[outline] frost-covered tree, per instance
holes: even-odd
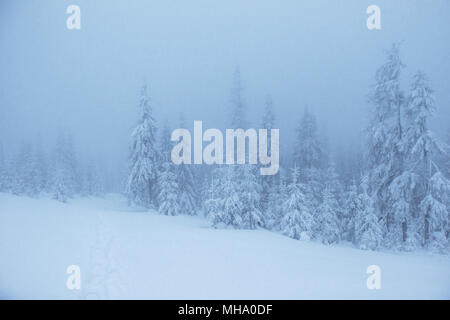
[[[177,165],[176,169],[178,189],[178,202],[183,214],[193,215],[197,215],[198,205],[198,194],[196,186],[194,182],[194,172],[193,174],[192,166],[182,163]],[[184,121],[181,119],[180,128],[184,128]]]
[[[345,200],[344,199],[344,190],[343,186],[335,169],[335,164],[331,161],[329,161],[329,165],[325,172],[323,181],[323,185],[324,189],[322,192],[322,203],[326,202],[325,201],[325,189],[327,189],[334,199],[335,203],[333,207],[336,215],[340,235],[344,232],[344,212],[343,208]]]
[[[176,174],[177,173],[178,195],[178,201],[183,213],[190,215],[197,215],[197,193],[194,181],[194,176],[190,166],[185,164],[181,164],[177,166]]]
[[[219,194],[219,181],[215,175],[212,175],[204,196],[205,199],[203,203],[203,210],[204,214],[211,222],[214,226],[221,223],[221,216],[220,212],[221,208],[221,204]]]
[[[155,202],[159,208],[159,213],[165,215],[177,215],[182,213],[183,208],[179,202],[179,188],[177,172],[178,168],[171,160],[171,152],[173,143],[170,139],[170,132],[168,123],[166,121],[161,131],[159,146],[159,169],[157,182],[157,186],[155,186],[155,190],[157,190],[158,196]]]
[[[28,142],[23,142],[19,151],[16,162],[17,166],[16,175],[16,182],[14,193],[20,195],[27,195],[32,196],[37,194],[36,186],[35,181],[35,168],[36,164],[33,158],[33,152],[31,144]]]
[[[239,193],[239,184],[236,178],[236,171],[233,165],[229,165],[219,170],[220,189],[219,194],[219,210],[212,215],[210,215],[210,219],[212,222],[214,227],[223,226],[230,226],[236,228],[242,228],[243,224],[242,216],[243,208],[243,204],[241,201],[241,197]]]
[[[318,211],[321,201],[321,196],[323,188],[323,170],[324,154],[322,145],[318,136],[316,118],[306,107],[296,130],[296,142],[293,154],[294,164],[299,170],[300,178],[305,188],[304,192],[308,205],[308,211],[315,217],[314,220],[318,220],[320,214]],[[318,225],[315,225],[312,236],[315,237],[319,234]]]
[[[387,53],[387,58],[385,63],[377,70],[375,78],[376,82],[372,91],[370,99],[374,107],[372,113],[368,130],[368,156],[367,156],[369,171],[368,175],[369,183],[369,193],[374,196],[376,214],[381,218],[386,232],[390,231],[392,225],[399,220],[395,218],[396,212],[394,208],[405,199],[400,198],[393,198],[389,190],[392,181],[403,173],[403,154],[401,146],[401,142],[403,138],[402,121],[402,109],[404,106],[404,99],[403,94],[400,88],[400,74],[403,64],[400,59],[398,45],[394,45]]]
[[[337,243],[340,239],[340,234],[339,217],[338,219],[339,211],[339,205],[337,200],[330,187],[326,186],[323,192],[323,198],[321,206],[319,208],[320,216],[318,221],[320,234],[319,236],[322,242],[326,244]]]
[[[33,158],[35,163],[35,173],[34,178],[35,180],[36,190],[38,194],[48,190],[49,184],[49,174],[48,170],[49,170],[47,159],[42,148],[41,141],[39,137],[34,148]]]
[[[241,177],[241,181],[239,193],[241,198],[242,206],[241,219],[242,223],[240,227],[246,229],[254,229],[258,226],[264,226],[264,218],[260,208],[260,195],[261,189],[260,185],[256,176],[257,166],[251,165],[243,165],[243,176]]]
[[[261,187],[260,198],[260,207],[264,215],[264,219],[267,228],[269,226],[269,220],[273,219],[273,208],[269,207],[269,202],[273,196],[272,194],[277,192],[277,185],[279,181],[279,172],[275,175],[260,175],[259,179]],[[273,111],[273,103],[272,99],[269,94],[266,98],[261,128],[267,129],[267,150],[271,150],[271,129],[274,129],[275,123],[275,117]]]
[[[52,187],[52,191],[54,199],[64,202],[69,198],[73,196],[77,190],[77,167],[74,147],[71,136],[59,131],[53,157]]]
[[[287,187],[287,193],[288,197],[285,203],[284,210],[285,213],[280,225],[282,233],[292,238],[296,239],[309,240],[312,236],[313,229],[315,224],[314,217],[310,212],[304,190],[305,188],[300,181],[300,170],[295,167],[292,171],[292,180]]]
[[[378,217],[375,211],[374,206],[374,202],[372,198],[367,193],[365,189],[360,195],[359,198],[360,207],[358,211],[354,221],[355,225],[355,238],[357,246],[361,249],[368,250],[375,250],[379,249],[382,243],[383,237],[383,231]]]
[[[171,133],[169,128],[169,124],[167,120],[165,120],[159,134],[158,148],[157,169],[158,167],[156,183],[154,186],[154,192],[159,195],[161,187],[160,185],[161,175],[165,169],[164,170],[165,163],[171,163],[171,152],[173,144],[171,140]],[[158,200],[159,196],[154,199],[154,204],[157,208],[159,205]],[[170,168],[172,172],[176,174],[176,170],[175,166]]]
[[[415,174],[417,186],[413,201],[414,217],[418,221],[419,225],[416,229],[423,227],[423,244],[430,245],[440,250],[446,246],[446,227],[448,223],[448,202],[450,186],[447,180],[434,160],[437,155],[445,155],[447,146],[435,139],[428,127],[428,118],[433,115],[435,110],[433,94],[432,90],[424,73],[418,72],[414,75],[410,93],[408,108],[406,114],[408,127],[405,146],[408,150],[408,160],[409,170]],[[420,202],[416,199],[422,197]]]
[[[129,158],[130,168],[129,174],[126,185],[126,191],[130,204],[148,207],[155,207],[157,175],[159,157],[158,156],[158,149],[156,143],[156,123],[153,117],[149,99],[147,95],[147,88],[145,84],[141,90],[140,104],[141,114],[141,119],[133,131],[131,137],[130,154]]]
[[[344,214],[343,219],[341,223],[343,227],[342,239],[352,242],[354,244],[356,244],[355,231],[355,221],[361,209],[361,203],[356,184],[354,182],[349,188],[346,195],[346,201],[344,207]]]
[[[285,177],[285,169],[282,167],[280,167],[277,176],[276,182],[269,193],[268,202],[267,208],[264,216],[264,220],[266,228],[273,230],[279,230],[281,221],[284,215],[284,206],[286,201],[288,197],[287,192],[287,185],[288,177]]]
[[[15,163],[14,174],[14,182],[12,190],[15,194],[32,196],[36,196],[44,189],[45,185],[44,167],[45,165],[41,158],[36,146],[34,147],[30,142],[23,142],[19,152],[14,162]]]
[[[421,201],[420,206],[424,220],[424,239],[425,245],[433,250],[440,252],[447,252],[449,249],[449,241],[448,234],[450,221],[449,212],[448,200],[450,197],[450,182],[440,171],[436,171],[429,180],[427,188],[427,193],[423,200]]]
[[[159,177],[159,196],[158,194],[159,213],[165,215],[169,215],[174,216],[180,213],[181,209],[178,203],[178,190],[177,177],[175,173],[175,165],[170,162],[165,162],[162,166],[162,171]]]
[[[52,184],[52,188],[53,198],[58,201],[62,202],[66,202],[69,197],[70,194],[71,196],[71,191],[68,183],[67,176],[66,172],[62,166],[58,166],[54,172],[53,173]]]

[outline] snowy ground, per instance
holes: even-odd
[[[183,216],[171,217],[161,216],[152,212],[132,211],[127,208],[125,200],[120,195],[110,195],[105,198],[78,198],[64,204],[48,199],[32,199],[0,193],[0,298],[31,298],[82,299],[86,298],[229,299],[344,299],[351,298],[362,299],[399,298],[404,299],[429,298],[450,299],[450,257],[421,252],[404,254],[361,251],[344,245],[332,246],[298,241],[263,230],[213,230],[203,218]],[[381,267],[381,290],[369,290],[366,286],[366,267],[374,264]],[[70,265],[80,265],[82,290],[68,290],[66,268]]]

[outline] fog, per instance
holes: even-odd
[[[140,86],[146,81],[157,121],[162,124],[166,118],[175,128],[182,114],[190,127],[194,120],[202,120],[206,127],[225,127],[228,122],[230,91],[234,69],[240,68],[244,86],[248,120],[253,127],[259,127],[266,94],[272,95],[283,149],[292,141],[295,126],[304,108],[308,107],[317,116],[319,128],[333,146],[352,143],[360,138],[370,107],[367,97],[376,70],[384,59],[384,52],[394,42],[400,42],[402,59],[406,66],[402,76],[405,90],[409,87],[411,75],[419,69],[427,73],[435,93],[437,112],[432,126],[439,135],[446,134],[450,120],[450,84],[447,79],[450,72],[450,1],[361,1],[240,1],[236,0],[218,1],[80,1],[4,1],[0,4],[0,140],[6,150],[13,150],[22,141],[39,137],[51,148],[59,127],[71,133],[79,156],[100,158],[115,166],[126,160],[129,136],[139,114],[138,103]],[[381,7],[381,30],[368,30],[366,26],[366,7],[375,3]],[[81,30],[69,30],[66,26],[66,7],[76,3],[81,9]]]

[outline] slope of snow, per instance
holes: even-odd
[[[91,298],[208,299],[348,299],[409,299],[450,299],[450,257],[422,252],[416,253],[394,253],[361,251],[344,245],[326,246],[318,243],[297,241],[265,230],[234,230],[212,229],[204,218],[184,216],[169,217],[127,208],[125,199],[118,195],[109,195],[104,198],[76,198],[65,204],[48,199],[33,199],[0,193],[0,298],[34,298],[79,299]],[[381,290],[369,290],[366,286],[366,267],[377,264],[381,269]],[[69,290],[66,286],[67,277],[66,270],[69,265],[78,265],[81,270],[81,290]]]

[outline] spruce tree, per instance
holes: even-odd
[[[355,244],[356,244],[355,231],[355,221],[361,209],[360,197],[358,193],[357,187],[354,182],[349,188],[347,192],[345,206],[345,214],[342,223],[344,231],[342,235],[342,238]]]
[[[52,188],[53,198],[61,202],[65,202],[74,195],[77,190],[76,179],[77,175],[76,168],[77,167],[75,153],[73,143],[70,135],[66,134],[61,131],[59,131],[53,157],[53,162],[52,183],[51,182]]]
[[[269,228],[274,219],[274,208],[270,206],[271,198],[273,198],[273,194],[277,192],[277,184],[279,180],[279,172],[275,175],[259,175],[259,182],[261,187],[260,196],[260,207],[262,212],[264,216],[264,221],[267,228]],[[267,129],[267,151],[271,150],[271,129],[274,129],[275,123],[275,117],[273,113],[273,103],[272,98],[268,95],[266,98],[261,128]]]
[[[320,215],[320,223],[319,221],[320,229],[320,238],[324,244],[328,244],[335,243],[339,241],[340,237],[340,230],[338,217],[339,211],[339,205],[330,187],[326,187],[323,192],[323,198],[322,203],[319,209]]]
[[[242,220],[242,228],[247,229],[254,229],[258,226],[264,226],[264,218],[260,208],[260,195],[261,189],[256,176],[257,166],[251,165],[243,165],[243,174],[240,187],[239,193],[241,198],[242,204],[242,214],[241,212]]]
[[[287,187],[287,191],[288,197],[283,208],[285,213],[280,225],[281,231],[284,234],[292,238],[297,239],[308,240],[312,237],[313,229],[315,224],[314,217],[310,212],[306,197],[304,193],[305,188],[300,181],[300,170],[295,167],[292,171],[292,180]]]
[[[147,88],[145,84],[141,90],[140,105],[141,113],[141,117],[139,122],[132,133],[132,139],[130,147],[130,153],[129,160],[130,166],[129,173],[126,185],[126,193],[129,200],[130,204],[143,206],[148,208],[155,207],[156,190],[158,163],[159,159],[156,143],[156,123],[153,117],[149,99],[147,95]]]
[[[218,171],[220,184],[219,195],[219,209],[211,219],[213,222],[213,226],[230,226],[237,229],[242,228],[243,224],[242,216],[243,208],[242,198],[239,194],[239,183],[237,182],[236,175],[237,170],[231,165],[222,168]]]
[[[180,213],[181,209],[178,203],[178,189],[177,178],[175,172],[175,165],[170,162],[165,162],[162,166],[162,171],[160,175],[159,184],[159,191],[158,200],[159,208],[158,212],[161,214],[174,216]]]
[[[288,197],[287,192],[287,177],[285,177],[285,169],[281,166],[277,175],[276,183],[272,187],[272,189],[269,193],[268,203],[265,215],[264,216],[264,222],[267,229],[274,230],[280,230],[280,224],[282,219],[284,215],[284,205]]]
[[[177,176],[178,192],[178,203],[184,214],[193,215],[197,215],[198,205],[198,194],[196,186],[194,182],[194,174],[192,168],[192,166],[182,163],[177,165],[176,172]],[[180,128],[184,128],[184,120],[182,119],[180,124]]]
[[[407,135],[406,133],[407,140],[405,144],[408,149],[410,171],[415,173],[418,178],[416,183],[417,187],[413,204],[415,205],[414,217],[418,224],[415,229],[422,229],[423,244],[434,248],[439,251],[443,251],[447,244],[446,228],[448,224],[448,219],[449,211],[448,204],[450,185],[447,179],[442,173],[435,160],[437,156],[446,155],[447,146],[434,138],[428,127],[428,122],[435,110],[433,92],[424,73],[418,71],[413,78],[413,82],[411,87],[407,113],[406,112],[408,126]],[[420,202],[416,199],[423,195]]]
[[[220,212],[221,206],[219,195],[219,182],[216,176],[213,174],[211,177],[210,182],[206,190],[204,198],[203,206],[202,211],[203,209],[204,214],[211,222],[213,226],[215,226],[221,223],[221,218],[222,216]]]
[[[357,245],[360,249],[369,250],[377,250],[381,247],[383,238],[383,233],[381,225],[380,227],[380,222],[374,208],[374,201],[367,193],[365,189],[360,195],[360,202],[361,206],[357,213],[357,215],[355,218],[355,237]]]
[[[389,189],[392,181],[403,173],[403,156],[404,152],[401,147],[401,142],[403,138],[402,119],[402,108],[404,108],[404,98],[400,86],[400,73],[404,66],[400,59],[398,45],[394,45],[387,53],[387,60],[376,72],[376,82],[371,93],[370,100],[374,106],[368,130],[368,178],[369,194],[374,195],[375,207],[375,214],[381,218],[384,231],[387,235],[388,247],[398,241],[398,222],[405,223],[400,217],[396,217],[397,213],[396,209],[403,203],[404,199],[392,194]]]

